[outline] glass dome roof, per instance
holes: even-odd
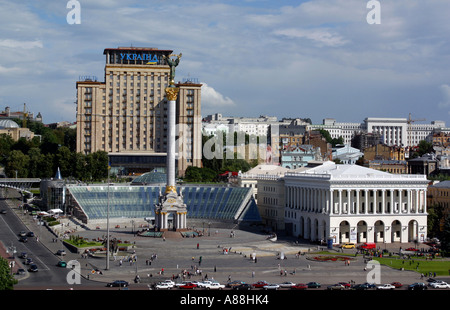
[[[11,128],[19,128],[19,125],[15,122],[11,120],[7,119],[1,119],[0,122],[0,129]]]
[[[164,184],[167,182],[167,178],[166,173],[159,172],[155,171],[153,171],[144,174],[138,177],[131,182],[132,185],[141,185],[150,184]]]

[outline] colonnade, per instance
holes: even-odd
[[[175,230],[184,229],[187,227],[187,212],[173,212],[167,211],[169,212],[160,211],[162,212],[156,212],[155,217],[155,224],[158,228],[160,230],[167,230],[171,229]],[[169,218],[172,213],[173,215],[173,220],[172,227],[170,227],[169,222]]]
[[[335,215],[350,214],[358,215],[373,214],[409,214],[426,213],[426,189],[406,188],[355,188],[350,189],[340,188],[330,189],[312,188],[296,186],[286,186],[286,207],[292,209],[299,210],[305,212],[322,213]]]

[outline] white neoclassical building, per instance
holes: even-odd
[[[334,244],[349,242],[359,243],[364,242],[376,242],[383,243],[425,241],[427,237],[427,221],[426,194],[428,182],[425,175],[397,175],[371,169],[356,165],[341,165],[331,162],[327,162],[322,165],[303,172],[287,172],[284,178],[285,188],[285,228],[294,235],[314,241],[332,239]]]

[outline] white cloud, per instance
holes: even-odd
[[[10,39],[2,39],[4,40],[0,40],[0,47],[3,47],[17,49],[28,49],[39,48],[43,48],[43,44],[40,40],[30,41],[22,41]]]
[[[450,107],[450,86],[447,69],[450,64],[450,25],[447,21],[450,4],[449,0],[430,0],[431,4],[416,0],[381,1],[382,18],[381,25],[368,25],[366,21],[366,0],[293,0],[276,2],[256,1],[244,5],[237,1],[218,0],[207,6],[200,0],[180,1],[101,0],[81,3],[81,25],[66,24],[66,1],[24,1],[2,0],[0,4],[0,76],[2,80],[0,99],[6,104],[26,102],[35,110],[41,112],[46,121],[74,120],[73,109],[55,108],[60,103],[76,101],[75,83],[79,75],[94,75],[101,77],[104,73],[103,48],[134,45],[169,49],[183,53],[183,59],[176,72],[179,79],[189,75],[204,81],[202,89],[202,114],[223,113],[230,115],[266,115],[305,117],[320,121],[324,117],[333,117],[341,121],[359,121],[377,111],[387,117],[406,111],[431,120],[440,118],[441,109],[422,109],[425,98],[442,108]],[[378,101],[390,107],[384,110],[378,108]],[[442,94],[436,91],[441,86]]]
[[[230,98],[223,95],[217,91],[212,87],[205,83],[201,83],[202,85],[201,99],[202,101],[202,109],[206,109],[207,111],[213,109],[233,108],[235,105],[234,101]]]
[[[295,38],[305,38],[311,40],[316,43],[320,46],[325,46],[336,47],[341,46],[347,43],[348,41],[338,34],[327,29],[299,29],[292,28],[288,29],[278,30],[274,31],[274,35],[280,35]]]

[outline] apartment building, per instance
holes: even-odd
[[[323,129],[328,131],[332,138],[344,137],[344,144],[351,144],[352,138],[361,134],[366,134],[379,135],[381,143],[391,146],[398,145],[396,146],[410,147],[418,145],[421,140],[430,140],[431,135],[436,131],[441,131],[445,133],[450,133],[450,128],[446,128],[445,122],[441,121],[433,121],[428,124],[418,124],[410,118],[379,118],[367,117],[360,123],[338,123],[335,119],[329,118],[324,119],[322,124],[313,124],[308,127],[309,130],[316,129]]]

